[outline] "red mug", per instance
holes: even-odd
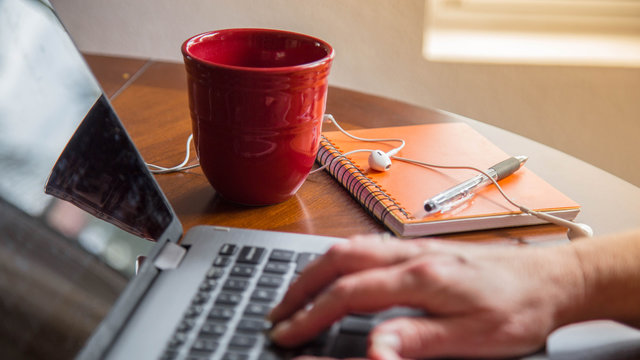
[[[232,202],[250,205],[264,205],[282,202],[295,194],[307,177],[315,159],[319,144],[322,119],[325,111],[329,71],[334,55],[332,47],[325,42],[310,36],[285,31],[262,29],[226,29],[199,34],[185,41],[182,50],[187,74],[189,101],[195,145],[202,170],[215,191]]]

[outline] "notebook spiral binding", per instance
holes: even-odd
[[[384,224],[386,217],[392,214],[396,216],[401,216],[407,219],[412,219],[408,212],[389,195],[375,182],[366,176],[361,169],[356,166],[351,160],[346,157],[340,157],[343,153],[332,144],[323,134],[320,143],[320,148],[317,155],[317,161],[322,165],[329,163],[327,169],[365,209],[369,213]]]

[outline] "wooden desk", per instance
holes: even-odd
[[[512,133],[462,117],[451,114],[335,87],[330,87],[326,112],[333,114],[347,129],[453,121],[463,121],[469,123],[508,153],[529,155],[528,167],[582,205],[582,210],[577,220],[591,225],[598,235],[640,226],[640,189],[586,163],[560,152]],[[347,237],[355,234],[385,231],[344,189],[327,174],[322,172],[310,176],[294,198],[280,204],[262,207],[247,207],[231,204],[220,198],[209,184],[200,169],[196,168],[185,173],[157,175],[156,178],[180,219],[185,231],[195,225],[206,224]],[[112,101],[115,108],[145,160],[154,164],[175,165],[183,160],[186,140],[191,131],[184,69],[182,64],[145,60],[86,55],[88,62]],[[474,241],[489,240],[512,241],[545,241],[566,239],[565,230],[548,224],[534,227],[519,228],[451,235],[446,237]]]
[[[640,226],[640,189],[614,176],[570,156],[512,133],[458,116],[343,89],[331,87],[326,111],[336,116],[347,129],[451,121],[465,121],[478,130],[508,153],[529,155],[528,167],[582,205],[582,210],[577,220],[589,224],[597,234],[605,234]],[[261,207],[243,207],[228,203],[218,197],[198,168],[188,172],[156,176],[158,181],[180,219],[186,231],[194,225],[208,224],[338,236],[345,237],[360,233],[381,232],[385,229],[365,212],[357,202],[325,172],[311,175],[294,198],[277,205]],[[185,73],[182,64],[176,64],[143,60],[87,56],[89,62],[146,161],[160,164],[175,165],[183,160],[185,142],[191,131],[187,100]],[[596,358],[615,359],[625,352],[640,353],[640,332],[606,321],[574,325],[557,330],[547,339],[547,352],[566,359]],[[566,241],[565,230],[551,224],[453,235],[446,237],[474,241],[535,242],[548,241]],[[547,359],[545,354],[536,354],[526,359]]]

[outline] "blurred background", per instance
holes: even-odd
[[[92,216],[67,202],[45,195],[44,188],[52,168],[65,145],[91,107],[102,94],[90,71],[46,3],[34,0],[0,0],[0,126],[0,292],[0,359],[68,359],[73,357],[108,311],[134,273],[136,256],[147,254],[153,243],[130,234]],[[78,173],[71,171],[66,176],[71,178]]]
[[[330,80],[331,84],[456,113],[515,132],[570,154],[640,186],[640,150],[637,145],[640,127],[640,2],[635,0],[330,0],[193,0],[178,2],[171,0],[51,0],[82,52],[148,58],[181,62],[180,44],[189,36],[209,30],[234,27],[261,27],[283,29],[315,35],[331,43],[337,52]]]

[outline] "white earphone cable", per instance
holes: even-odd
[[[342,154],[331,159],[330,161],[323,165],[309,172],[310,175],[325,169],[326,168],[332,164],[332,162],[337,160],[341,158],[344,158],[350,155],[361,152],[372,152],[375,150],[365,149],[358,149],[360,150],[355,150]]]
[[[475,167],[469,166],[458,166],[440,165],[428,163],[396,156],[392,156],[391,158],[405,162],[432,168],[454,169],[459,170],[464,170],[464,169],[476,171],[476,172],[480,173],[490,180],[496,187],[501,194],[509,203],[518,208],[522,211],[527,213],[531,212],[531,210],[514,202],[503,190],[496,180],[485,171],[481,169]]]
[[[335,119],[332,114],[326,114],[324,117],[335,125],[342,133],[351,138],[355,140],[366,142],[381,142],[396,141],[401,143],[401,145],[387,153],[390,156],[394,155],[400,151],[405,145],[405,140],[397,138],[391,138],[371,139],[367,139],[355,136],[349,133],[341,127]],[[373,151],[372,149],[368,151]]]
[[[158,174],[163,174],[181,171],[197,167],[200,165],[198,164],[191,165],[185,166],[190,160],[190,146],[193,139],[193,133],[187,138],[186,150],[186,154],[185,158],[182,163],[173,167],[168,168],[153,164],[147,163],[146,164],[149,169],[151,173]]]

